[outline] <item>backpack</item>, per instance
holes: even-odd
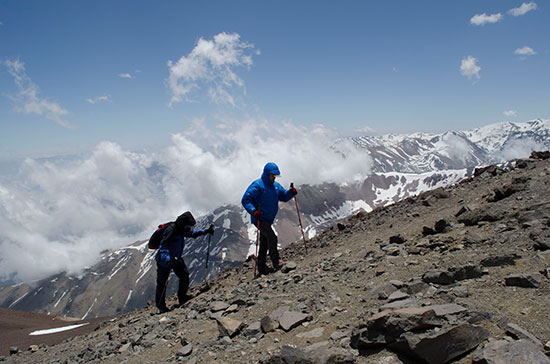
[[[170,238],[175,224],[175,222],[170,222],[159,225],[157,229],[151,236],[148,243],[148,248],[151,249],[158,249],[160,246],[163,239],[164,233],[166,229],[170,227],[170,231],[168,233],[167,239]]]

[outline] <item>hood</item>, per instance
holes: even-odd
[[[272,162],[268,162],[264,167],[264,169],[262,175],[262,181],[271,183],[269,180],[269,174],[272,174],[277,176],[281,175],[278,166],[274,163]]]
[[[196,222],[191,212],[187,211],[186,211],[177,218],[176,223],[176,227],[179,229],[183,229],[186,227],[190,227],[195,226]]]

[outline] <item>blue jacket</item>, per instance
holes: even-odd
[[[170,229],[165,229],[162,242],[157,253],[155,257],[157,264],[163,267],[168,268],[171,260],[181,260],[181,259],[185,245],[185,237],[195,238],[202,235],[206,234],[206,230],[190,230],[182,233],[178,232],[167,242],[165,238],[171,234]]]
[[[267,163],[264,168],[261,178],[252,182],[245,192],[242,198],[242,205],[251,215],[251,223],[256,224],[256,220],[252,215],[258,207],[262,213],[261,221],[266,220],[272,225],[274,221],[278,210],[278,201],[288,202],[293,196],[290,190],[286,190],[277,182],[272,183],[269,179],[269,173],[276,175],[280,174],[277,165],[274,163]]]

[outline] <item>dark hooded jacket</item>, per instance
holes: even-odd
[[[274,221],[278,210],[278,201],[286,202],[290,200],[293,196],[290,190],[286,190],[276,181],[272,183],[269,179],[269,174],[279,175],[280,173],[277,164],[269,162],[265,166],[261,178],[256,180],[248,187],[241,200],[243,207],[251,214],[251,223],[256,224],[256,220],[252,215],[258,207],[262,213],[262,217],[261,220],[266,220],[272,225]]]
[[[191,213],[188,211],[178,217],[175,222],[165,229],[162,242],[156,255],[155,258],[158,264],[164,267],[169,267],[170,261],[178,260],[181,259],[185,245],[185,237],[194,238],[205,234],[205,230],[194,230],[192,227],[197,223]]]

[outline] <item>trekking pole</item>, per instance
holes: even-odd
[[[205,283],[206,282],[208,274],[208,266],[210,250],[211,242],[211,236],[212,236],[209,232],[208,234],[208,239],[207,252],[205,269],[206,269],[204,281],[205,279]],[[212,225],[211,226],[212,228]]]
[[[295,203],[298,217],[299,222],[303,239],[305,248],[306,255],[307,253],[307,246],[305,237],[302,223],[298,205],[296,196],[294,196]],[[292,190],[294,187],[294,186],[293,182],[291,182],[290,187]]]
[[[256,246],[256,250],[254,260],[255,261],[254,268],[254,279],[256,276],[257,265],[258,247],[260,233],[260,229],[259,224],[260,226],[260,221],[258,218],[257,223],[257,233]],[[258,211],[260,210],[260,206],[259,204],[257,209]]]

